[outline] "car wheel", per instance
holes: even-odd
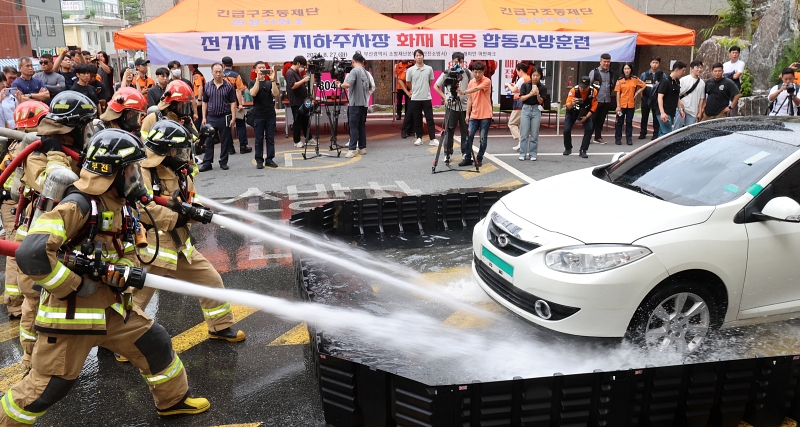
[[[709,335],[721,325],[722,315],[714,298],[706,289],[690,284],[671,284],[650,295],[638,308],[628,329],[627,338],[649,350],[658,351],[677,351],[683,353],[690,353],[695,351],[705,342]]]

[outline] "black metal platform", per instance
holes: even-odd
[[[787,417],[800,420],[800,355],[793,355],[614,371],[532,378],[462,384],[430,385],[325,353],[324,334],[308,325],[326,421],[336,427],[429,426],[475,427],[479,426],[592,427],[738,427],[742,421],[756,427],[779,427]],[[507,192],[482,192],[334,202],[292,217],[292,224],[311,230],[348,237],[391,231],[407,233],[472,227],[487,212],[490,206]],[[313,287],[301,254],[294,254],[297,288],[300,298],[314,302]]]

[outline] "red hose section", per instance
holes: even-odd
[[[155,195],[157,196],[153,196],[153,200],[156,204],[167,207],[170,207],[171,201],[171,200],[165,197]]]
[[[20,244],[19,242],[4,240],[0,240],[0,255],[10,257],[14,257],[16,250]]]
[[[80,158],[80,154],[77,152],[67,147],[62,146],[61,149],[64,153],[71,157],[75,162],[78,162]]]
[[[10,176],[16,169],[27,157],[30,153],[38,149],[42,144],[41,140],[37,140],[32,142],[19,153],[10,163],[0,175],[0,185],[6,182]]]

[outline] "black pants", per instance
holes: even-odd
[[[367,106],[348,106],[348,119],[350,135],[350,140],[348,150],[353,151],[366,148],[366,130],[365,126],[367,117]]]
[[[396,100],[396,110],[397,118],[400,119],[402,115],[403,109],[403,104],[406,103],[406,112],[408,115],[408,105],[409,99],[407,94],[401,89],[397,89]]]
[[[401,131],[408,135],[412,135],[413,133],[414,119],[413,115],[411,111],[411,107],[409,103],[411,101],[407,101],[406,106],[406,115],[404,119],[402,124]]]
[[[608,113],[611,108],[611,103],[600,103],[599,101],[597,109],[591,118],[593,122],[594,131],[595,139],[600,139],[603,127]]]
[[[247,128],[246,123],[244,119],[236,119],[236,123],[237,135],[239,140],[240,148],[248,147]]]
[[[310,138],[309,137],[309,117],[299,114],[299,106],[291,106],[292,111],[293,121],[292,127],[293,131],[293,139],[295,144],[301,141],[301,132],[306,139]]]
[[[255,145],[255,159],[258,164],[263,164],[264,160],[264,144],[266,141],[266,160],[273,160],[275,156],[274,137],[276,129],[276,118],[274,115],[270,117],[255,118],[254,122],[255,138],[254,147]]]
[[[633,108],[621,108],[621,113],[623,114],[617,116],[616,120],[615,129],[615,141],[621,141],[622,137],[623,124],[625,125],[626,141],[628,142],[632,142],[632,138],[633,128],[632,126],[635,109]]]
[[[647,131],[648,119],[652,110],[653,122],[653,139],[657,138],[659,134],[660,125],[658,116],[657,109],[651,110],[649,106],[649,98],[642,96],[641,108],[642,114],[640,134],[640,137],[643,137],[647,135]]]
[[[569,150],[573,149],[571,132],[576,121],[579,122],[579,118],[578,113],[572,111],[566,112],[564,130],[564,145],[565,149]],[[587,151],[589,147],[593,130],[593,123],[591,117],[583,122],[584,133],[580,150],[583,151]]]
[[[447,109],[446,114],[447,125],[446,126],[447,136],[445,141],[445,155],[453,155],[454,130],[458,124],[461,138],[461,147],[465,147],[468,136],[468,128],[466,118],[466,112]],[[462,156],[467,153],[462,150]]]
[[[431,140],[435,139],[435,124],[433,119],[432,100],[412,100],[408,103],[409,107],[407,114],[411,114],[413,116],[414,130],[416,138],[421,138],[423,130],[422,123],[422,115],[424,113],[428,128],[428,133]]]
[[[207,123],[215,128],[220,142],[220,148],[219,165],[227,165],[228,162],[229,150],[233,148],[230,122],[225,119],[230,117],[230,115],[217,116],[209,115],[207,117]],[[213,165],[215,147],[214,144],[206,144],[204,155],[203,164]]]

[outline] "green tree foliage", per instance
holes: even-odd
[[[741,80],[741,88],[740,92],[742,97],[752,96],[752,81],[753,77],[748,68],[746,68],[743,73]]]
[[[725,28],[740,28],[744,27],[748,19],[748,10],[751,6],[750,2],[746,0],[727,0],[729,7],[727,10],[718,13],[718,19],[716,24],[710,28],[701,30],[701,34],[704,38],[708,38],[717,30]]]
[[[789,67],[793,62],[800,62],[800,37],[793,37],[784,48],[782,53],[779,59],[776,63],[770,75],[770,81],[777,82],[780,78],[781,71],[785,68]]]

